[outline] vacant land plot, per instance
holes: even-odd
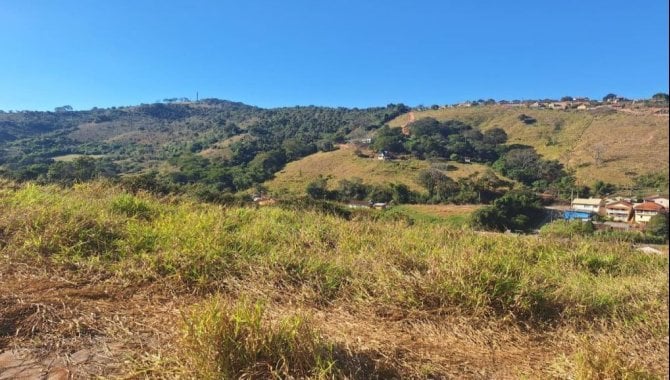
[[[285,190],[294,193],[304,193],[307,184],[316,179],[321,175],[330,179],[330,186],[336,186],[338,180],[345,179],[360,178],[367,184],[403,183],[415,191],[424,191],[417,179],[419,172],[430,167],[430,162],[424,160],[412,159],[392,160],[384,161],[376,159],[373,154],[369,157],[358,157],[355,153],[355,148],[348,145],[341,145],[339,149],[331,152],[320,152],[290,163],[271,180],[266,183],[269,189],[275,191]],[[476,164],[465,164],[453,163],[455,170],[447,172],[448,176],[456,179],[470,175],[476,172],[483,173],[487,169],[484,165]]]
[[[481,106],[465,108],[452,108],[414,112],[415,119],[431,117],[441,120],[456,119],[482,129],[497,127],[503,128],[509,135],[509,144],[522,144],[532,146],[547,159],[559,159],[567,168],[575,170],[577,179],[581,184],[590,185],[597,180],[601,180],[618,184],[630,184],[632,175],[653,172],[668,172],[669,143],[668,116],[648,115],[637,115],[611,111],[581,111],[535,110],[524,107],[514,108],[507,108],[500,106]],[[409,121],[409,116],[405,114],[390,122],[390,126],[401,127]],[[522,113],[537,120],[532,124],[526,124],[518,119]],[[597,152],[600,157],[600,163],[596,164],[595,156]]]
[[[69,154],[60,156],[53,157],[54,162],[55,161],[59,161],[68,162],[73,161],[78,158],[83,157],[98,158],[102,158],[105,156],[103,155],[95,155],[75,154]]]
[[[256,208],[212,206],[174,197],[159,199],[143,194],[133,195],[101,183],[82,184],[68,189],[0,182],[0,326],[0,377],[17,377],[16,370],[54,376],[144,378],[345,378],[357,379],[418,378],[663,378],[668,376],[668,257],[664,254],[645,254],[625,243],[597,242],[582,238],[564,239],[479,233],[442,224],[409,225],[403,220],[378,220],[372,215],[350,220],[321,212],[274,207]],[[470,211],[465,206],[447,210],[426,208],[422,211],[448,215]]]

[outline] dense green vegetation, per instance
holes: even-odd
[[[392,201],[396,204],[413,203],[449,203],[458,204],[487,203],[503,195],[513,184],[500,178],[491,170],[481,174],[478,173],[452,181],[442,170],[436,169],[441,165],[437,165],[432,168],[420,171],[417,178],[426,190],[426,194],[410,190],[407,185],[392,183],[381,185],[366,184],[361,178],[344,179],[339,181],[336,188],[330,190],[327,178],[320,177],[308,184],[306,188],[307,195],[313,199],[322,200],[338,200],[344,202],[352,200],[368,200],[374,202],[388,202]]]
[[[454,120],[443,122],[439,122],[432,118],[424,118],[406,125],[411,132],[409,137],[402,134],[401,129],[381,128],[377,133],[372,146],[379,151],[386,151],[397,154],[407,152],[419,158],[432,158],[437,157],[449,159],[455,161],[464,160],[490,163],[496,160],[499,156],[501,145],[507,141],[507,135],[502,129],[494,128],[483,133],[469,125]]]
[[[366,109],[303,107],[264,109],[215,99],[180,103],[170,99],[165,103],[75,112],[69,107],[61,107],[55,112],[24,112],[0,113],[0,175],[14,180],[67,185],[99,179],[111,179],[133,193],[144,190],[159,195],[188,193],[203,201],[226,204],[239,203],[249,200],[243,191],[251,188],[256,193],[268,193],[263,184],[288,163],[316,152],[336,149],[336,145],[363,136],[373,136],[370,148],[394,156],[432,161],[430,168],[417,172],[417,181],[425,192],[398,183],[368,184],[357,178],[343,179],[334,189],[325,178],[319,178],[306,185],[306,194],[314,200],[369,200],[374,202],[415,203],[491,204],[510,190],[543,192],[565,200],[571,196],[606,195],[619,190],[614,184],[596,181],[592,189],[583,184],[578,185],[573,171],[568,171],[560,161],[544,159],[531,145],[507,144],[508,136],[503,128],[495,127],[480,130],[465,122],[454,120],[439,121],[427,116],[406,125],[407,135],[399,128],[390,128],[386,123],[410,109],[402,104]],[[476,213],[473,224],[479,228],[498,230],[528,230],[542,217],[529,202],[518,203],[515,195]],[[492,170],[453,180],[449,174],[455,160],[464,164],[475,162],[491,166]],[[633,177],[635,183],[628,189],[667,188],[668,174],[646,174]],[[523,113],[517,118],[526,125],[533,126],[537,120]]]
[[[507,230],[516,231],[527,231],[539,223],[544,214],[539,198],[533,193],[526,191],[514,191],[506,194],[500,198],[495,200],[492,205],[479,209],[472,215],[471,224],[475,227],[490,230],[503,231]]]
[[[70,183],[95,178],[145,172],[152,169],[158,169],[161,163],[169,162],[171,169],[154,173],[154,180],[170,191],[187,190],[198,194],[231,193],[262,183],[289,162],[321,150],[333,149],[334,144],[344,142],[349,133],[374,129],[409,109],[403,105],[364,109],[329,108],[315,106],[271,109],[267,110],[238,103],[210,99],[195,103],[159,103],[139,106],[75,112],[64,110],[57,112],[21,112],[0,114],[0,173],[14,180],[36,180],[43,183]],[[200,154],[203,150],[237,136],[229,145],[230,155],[222,158],[209,158]],[[91,160],[78,159],[73,162],[54,162],[53,157],[70,154],[101,155],[100,163],[94,165]]]

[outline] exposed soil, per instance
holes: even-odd
[[[0,264],[0,379],[80,379],[97,377],[110,378],[174,378],[179,374],[174,357],[179,340],[182,311],[205,298],[161,283],[134,284],[83,275],[75,277],[68,272],[64,277],[47,270],[26,266],[10,266]],[[552,376],[557,360],[570,355],[577,343],[569,331],[525,328],[503,320],[479,319],[453,314],[414,314],[382,304],[363,310],[344,304],[317,306],[296,302],[294,295],[273,290],[268,306],[268,316],[273,319],[296,313],[305,314],[334,346],[335,357],[347,367],[354,368],[352,378],[384,378],[479,379],[544,378]]]
[[[78,279],[69,279],[45,272],[39,273],[28,267],[9,268],[0,266],[0,373],[0,379],[24,378],[29,379],[46,378],[50,379],[89,378],[97,376],[110,377],[128,373],[131,363],[145,361],[144,355],[161,353],[174,335],[173,327],[179,316],[178,310],[186,301],[187,297],[171,297],[156,286],[143,287],[99,279],[88,280]]]

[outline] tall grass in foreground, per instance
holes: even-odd
[[[234,303],[226,302],[219,298],[215,298],[195,307],[185,318],[186,326],[180,355],[184,359],[194,378],[205,379],[272,378],[324,378],[332,376],[335,372],[332,347],[325,342],[310,325],[309,321],[298,315],[289,316],[273,323],[265,315],[265,307],[258,303],[253,304],[245,300]]]
[[[168,278],[197,290],[207,291],[233,287],[254,287],[268,296],[287,293],[308,304],[325,305],[339,301],[362,306],[390,306],[402,309],[444,313],[456,311],[475,316],[508,315],[519,321],[543,322],[562,321],[578,324],[595,318],[636,321],[666,310],[668,257],[642,254],[626,243],[605,243],[577,237],[569,240],[520,236],[491,235],[439,225],[408,225],[401,221],[349,220],[317,212],[275,208],[228,208],[167,199],[161,202],[149,196],[134,196],[100,184],[87,184],[68,189],[27,185],[13,189],[7,185],[0,189],[0,251],[4,256],[57,263],[81,270],[101,271],[131,280]]]
[[[555,372],[559,378],[639,378],[664,372],[659,356],[668,333],[668,256],[638,253],[630,243],[597,241],[586,237],[561,238],[480,233],[435,223],[412,224],[362,214],[351,220],[312,209],[226,207],[195,203],[185,199],[131,195],[109,185],[94,183],[65,188],[0,183],[0,263],[41,263],[76,277],[97,274],[128,282],[160,282],[201,294],[222,293],[222,297],[201,303],[185,315],[184,339],[177,349],[184,364],[200,378],[272,377],[287,378],[348,376],[387,378],[400,371],[363,364],[374,359],[346,358],[341,349],[325,340],[314,325],[300,314],[272,316],[256,302],[232,301],[241,294],[276,303],[289,303],[299,310],[345,309],[353,316],[372,322],[387,315],[402,315],[408,322],[431,319],[440,323],[452,316],[463,317],[470,323],[493,321],[527,329],[533,334],[560,331],[560,347],[569,346],[566,365]],[[591,334],[603,339],[590,345],[578,340]]]

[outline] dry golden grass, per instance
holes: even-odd
[[[198,153],[203,157],[211,159],[221,159],[230,158],[232,154],[232,150],[230,149],[230,145],[245,138],[249,134],[244,134],[236,135],[222,141],[217,142],[211,147]]]
[[[403,206],[421,213],[435,216],[440,217],[446,217],[468,215],[475,211],[481,207],[481,205],[434,205],[412,204]]]
[[[455,119],[463,121],[482,129],[497,127],[503,128],[508,134],[510,144],[523,144],[533,146],[537,151],[548,159],[558,159],[569,168],[575,169],[577,178],[580,184],[592,185],[597,179],[618,184],[626,184],[632,182],[627,172],[642,174],[653,172],[668,172],[669,134],[667,116],[645,115],[636,115],[622,112],[606,113],[583,111],[534,110],[523,107],[515,108],[507,108],[500,106],[483,106],[466,108],[452,108],[414,112],[415,118],[433,117],[439,120]],[[409,115],[405,114],[388,123],[394,127],[401,127],[409,121]],[[536,119],[537,123],[527,126],[516,118],[521,114],[526,114]],[[603,165],[595,166],[594,151],[599,144],[602,148]]]
[[[271,378],[434,378],[664,378],[668,376],[668,255],[644,255],[625,243],[480,233],[439,224],[415,224],[366,218],[349,220],[308,210],[212,206],[174,197],[158,199],[145,194],[132,195],[100,182],[65,188],[0,183],[0,356],[12,348],[29,353],[33,365],[45,370],[57,359],[76,378],[195,378],[193,365],[221,360],[216,368],[205,368],[201,378],[226,373]],[[253,314],[256,303],[264,304],[263,313]],[[470,211],[468,207],[456,207],[457,213]],[[73,359],[80,356],[91,356],[82,362]],[[0,378],[6,369],[0,359]]]
[[[58,161],[69,162],[73,161],[78,158],[80,157],[101,158],[105,156],[103,155],[96,155],[76,154],[68,154],[66,155],[52,157],[54,161]]]
[[[424,191],[417,181],[417,176],[420,170],[430,167],[430,162],[423,160],[412,159],[384,161],[378,160],[371,154],[371,158],[362,158],[355,155],[354,148],[348,145],[341,145],[339,149],[331,152],[320,152],[290,163],[282,170],[276,174],[274,179],[266,182],[266,186],[272,191],[280,192],[285,191],[293,193],[304,193],[308,183],[314,180],[320,175],[330,179],[330,186],[337,186],[337,182],[342,179],[360,178],[367,184],[403,183],[415,191]],[[448,176],[455,179],[467,176],[476,172],[483,173],[487,168],[482,164],[465,164],[453,163],[457,170],[447,172]]]

